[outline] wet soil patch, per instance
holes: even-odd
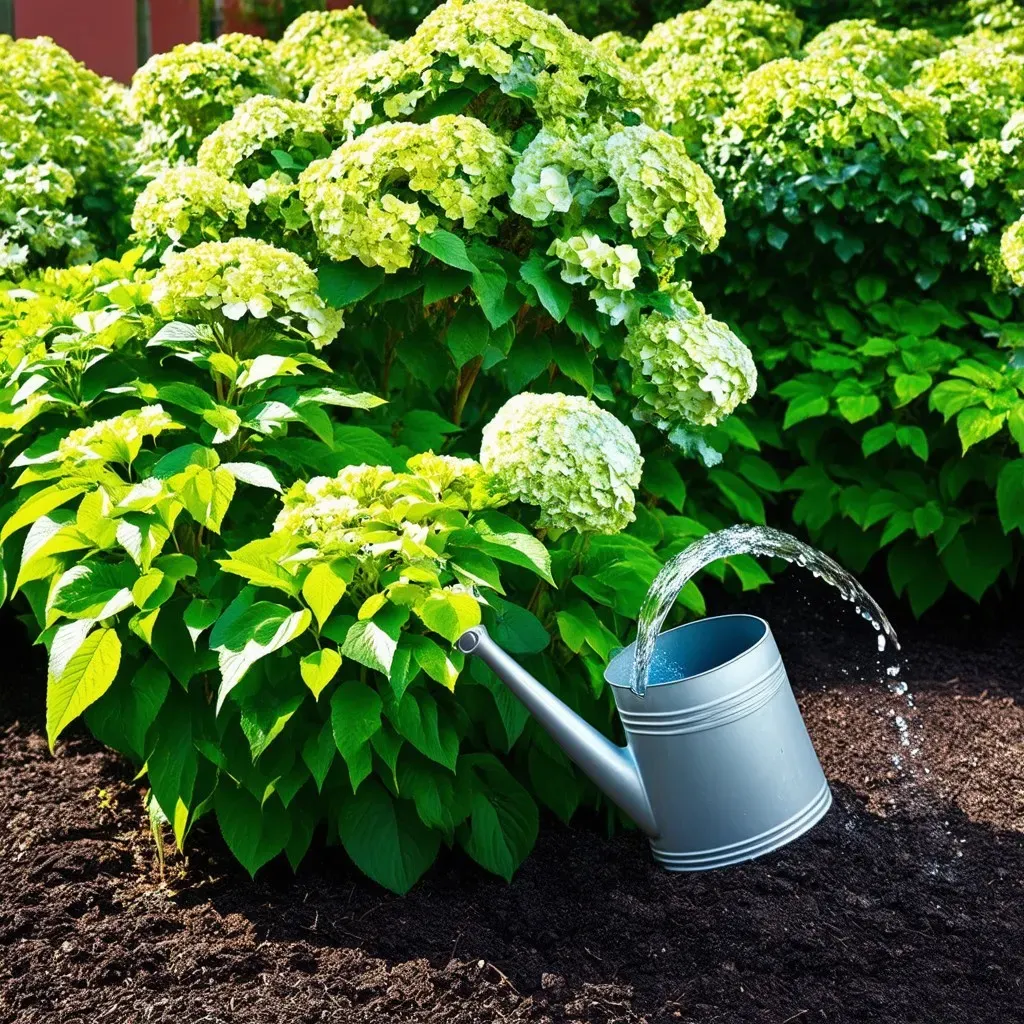
[[[213,829],[197,834],[187,862],[171,859],[161,882],[131,768],[84,737],[71,739],[51,758],[42,737],[42,681],[37,660],[12,639],[5,646],[5,676],[0,686],[0,1020],[3,1024],[350,1022],[602,1022],[807,1024],[811,1021],[1003,1024],[1024,1019],[1024,640],[1011,624],[950,619],[928,629],[905,629],[906,669],[915,707],[880,687],[875,637],[839,604],[791,580],[751,599],[718,601],[717,612],[741,606],[770,618],[836,799],[827,817],[803,839],[761,861],[704,875],[668,875],[655,868],[636,834],[607,838],[585,820],[569,829],[547,819],[535,852],[510,885],[487,876],[458,854],[446,857],[405,899],[393,896],[360,877],[337,849],[320,848],[297,877],[275,863],[253,882],[228,858]],[[907,716],[911,746],[901,748],[895,715]]]

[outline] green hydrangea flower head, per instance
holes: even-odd
[[[913,87],[937,101],[944,115],[950,139],[955,142],[966,142],[986,138],[997,138],[1002,127],[1019,106],[1024,95],[1024,56],[1004,52],[999,46],[967,44],[949,49],[921,66],[913,81]]]
[[[966,0],[961,6],[965,8],[970,17],[969,25],[977,29],[985,29],[997,32],[1004,32],[1011,29],[1024,26],[1024,12],[1016,0]]]
[[[235,322],[249,315],[258,320],[270,317],[287,324],[300,324],[318,346],[326,345],[336,337],[343,325],[342,313],[327,307],[318,293],[318,280],[314,271],[298,255],[255,239],[239,237],[225,242],[206,242],[169,257],[153,281],[152,300],[159,314],[168,318],[208,318],[220,316]]]
[[[571,284],[590,284],[595,282],[610,290],[627,291],[634,289],[636,278],[642,269],[637,248],[627,244],[610,245],[588,230],[565,239],[556,239],[548,250],[548,254],[557,256],[562,263],[560,274],[564,282]]]
[[[933,99],[892,88],[879,78],[870,78],[851,65],[819,56],[802,60],[780,59],[755,70],[743,81],[733,107],[719,121],[714,142],[719,163],[733,168],[730,180],[735,181],[739,191],[759,191],[765,177],[775,178],[781,170],[793,178],[848,166],[852,154],[870,144],[905,165],[917,165],[924,174],[934,154],[948,147],[941,110]]]
[[[538,526],[608,534],[620,532],[634,519],[635,491],[642,477],[643,458],[631,431],[610,413],[580,396],[523,393],[508,400],[483,430],[480,460],[485,470],[495,476],[501,489],[512,498],[539,508]]]
[[[73,431],[61,440],[58,446],[57,461],[81,464],[92,462],[110,463],[114,462],[129,463],[136,457],[145,439],[158,436],[166,430],[181,429],[180,425],[158,405],[150,405]]]
[[[674,240],[702,252],[714,250],[725,232],[724,208],[707,173],[687,155],[685,143],[674,137],[643,125],[622,128],[608,139],[605,148],[609,173],[619,189],[619,201],[611,210],[611,217],[619,223],[628,222],[633,235]]]
[[[1000,255],[1007,274],[1014,285],[1018,287],[1024,287],[1024,217],[1006,229],[1002,236],[1000,248]]]
[[[616,198],[608,210],[613,221],[627,227],[632,236],[673,243],[663,255],[666,271],[685,246],[706,252],[715,248],[725,231],[724,210],[708,174],[688,157],[684,141],[641,124],[629,127],[600,125],[588,133],[541,131],[525,149],[512,176],[511,210],[539,224],[555,213],[576,215],[570,178],[584,178],[596,189],[610,181],[616,186]]]
[[[47,141],[47,158],[67,169],[80,183],[86,194],[107,183],[129,152],[130,141],[120,106],[120,87],[88,69],[52,40],[46,37],[14,39],[0,35],[0,66],[5,74],[0,101],[8,106],[6,113],[14,113],[9,104],[13,95],[19,98],[22,111]]]
[[[274,523],[274,532],[284,532],[323,554],[358,553],[370,557],[401,548],[405,540],[415,545],[410,554],[442,557],[424,546],[433,518],[422,516],[423,503],[436,504],[452,510],[475,511],[506,504],[509,499],[495,490],[495,482],[476,460],[439,456],[429,452],[411,458],[407,464],[408,472],[402,473],[385,466],[362,464],[345,467],[334,477],[321,476],[295,483],[283,496],[283,506]],[[397,535],[381,540],[381,525],[397,527]],[[369,525],[374,539],[368,540],[362,530]]]
[[[644,80],[657,104],[659,125],[672,134],[684,140],[690,153],[699,157],[703,151],[702,141],[716,117],[720,117],[730,105],[742,82],[744,75],[727,72],[714,62],[697,55],[683,54],[672,58],[657,61],[643,71]]]
[[[619,31],[614,30],[599,34],[592,39],[593,46],[603,56],[621,61],[628,67],[641,48],[640,40]]]
[[[880,77],[892,86],[903,88],[912,80],[914,64],[935,57],[944,49],[943,41],[925,29],[900,28],[895,30],[880,27],[872,19],[849,19],[832,23],[805,45],[808,54],[850,64],[869,77]]]
[[[299,177],[300,196],[310,216],[323,252],[338,260],[356,257],[367,266],[382,266],[389,273],[410,265],[418,238],[441,225],[459,223],[467,231],[487,235],[495,230],[499,217],[492,203],[509,189],[513,152],[480,121],[459,115],[443,115],[423,124],[401,122],[376,126],[339,147],[329,158],[313,162]],[[399,186],[418,197],[407,201],[395,193]]]
[[[633,391],[647,407],[640,415],[654,421],[663,429],[677,425],[681,419],[699,426],[715,425],[754,395],[757,382],[756,368],[750,351],[726,325],[706,315],[670,317],[655,311],[629,330],[622,354],[633,370]]]
[[[262,177],[260,164],[276,166],[271,155],[272,150],[289,151],[293,146],[318,145],[322,142],[323,124],[316,111],[308,106],[289,99],[263,95],[252,97],[236,107],[233,116],[215,129],[202,143],[198,152],[197,162],[200,167],[227,178],[236,178],[247,186]]]
[[[306,93],[316,81],[361,56],[387,48],[393,40],[371,24],[361,6],[353,6],[339,10],[307,11],[297,17],[286,29],[276,51],[277,59],[300,93]]]
[[[245,229],[251,201],[244,187],[209,170],[181,165],[164,171],[150,182],[137,199],[132,216],[132,225],[137,242],[145,245],[163,242],[178,243],[187,237],[197,241],[224,240]]]
[[[730,75],[743,74],[773,60],[794,54],[799,47],[804,24],[791,12],[774,4],[748,0],[713,0],[698,10],[687,11],[656,25],[644,39],[635,60],[637,66],[646,68],[657,63],[670,63],[685,55],[700,56]]]
[[[560,19],[516,0],[449,0],[426,17],[413,36],[374,58],[364,60],[357,69],[342,69],[337,77],[314,89],[309,99],[322,111],[329,129],[352,133],[363,125],[410,117],[421,103],[429,103],[450,90],[495,84],[502,92],[526,104],[543,125],[554,127],[587,122],[609,115],[618,121],[628,111],[648,117],[652,106],[642,83],[617,60],[602,55],[589,40],[569,30]]]
[[[253,65],[266,65],[274,61],[276,56],[277,45],[273,40],[243,32],[224,33],[216,38],[215,44],[222,49]]]
[[[286,89],[276,65],[261,59],[248,59],[212,43],[177,44],[171,51],[154,55],[134,75],[130,92],[130,106],[134,117],[143,128],[143,147],[147,152],[168,157],[193,157],[206,136],[231,117],[235,107],[256,94],[283,95]]]

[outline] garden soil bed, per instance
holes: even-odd
[[[778,853],[747,865],[703,875],[667,875],[652,866],[642,838],[632,833],[609,840],[583,820],[568,828],[546,819],[536,849],[509,886],[453,853],[402,899],[360,877],[337,849],[320,849],[297,877],[274,863],[253,882],[228,857],[214,829],[198,829],[187,861],[172,857],[161,881],[131,768],[84,738],[71,738],[51,758],[42,735],[42,684],[37,660],[9,638],[0,704],[0,1021],[136,1024],[222,1022],[673,1022],[787,1024],[832,1021],[1013,1024],[1024,1017],[1024,641],[1006,625],[944,621],[942,631],[907,630],[906,671],[916,710],[881,686],[871,630],[821,593],[790,580],[745,603],[771,618],[836,799],[832,810],[811,833]],[[900,747],[894,714],[908,717],[911,747]]]

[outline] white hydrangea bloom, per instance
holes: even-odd
[[[512,175],[511,209],[535,223],[543,223],[555,212],[564,213],[570,210],[573,200],[568,175],[573,172],[581,172],[595,182],[608,174],[603,167],[603,145],[609,133],[599,127],[593,132],[582,135],[565,131],[541,130],[523,151]]]
[[[217,312],[233,322],[249,314],[257,320],[272,316],[281,321],[301,320],[315,344],[322,346],[334,340],[343,325],[342,313],[328,307],[318,293],[318,280],[314,271],[297,255],[255,239],[236,238],[226,242],[209,242],[170,256],[153,283],[152,300],[160,315],[174,318],[205,317]]]
[[[136,201],[132,216],[132,225],[136,240],[145,243],[166,239],[176,243],[186,235],[191,227],[196,227],[203,237],[227,237],[245,228],[251,202],[244,187],[206,169],[180,165],[163,171],[147,185]]]
[[[568,284],[587,284],[595,280],[609,290],[618,291],[628,291],[633,289],[641,268],[638,250],[631,245],[623,244],[613,246],[605,242],[592,232],[584,231],[565,240],[556,239],[548,250],[548,254],[557,256],[562,263],[561,277]]]
[[[1002,236],[1000,250],[1003,264],[1013,284],[1019,287],[1024,287],[1024,217],[1007,228]]]
[[[250,98],[236,108],[231,119],[218,126],[201,144],[197,158],[198,166],[227,178],[234,177],[236,170],[241,163],[261,150],[286,149],[295,136],[305,134],[314,135],[323,133],[323,122],[316,110],[305,104],[272,96],[261,95]]]
[[[480,462],[509,496],[540,508],[539,526],[602,533],[618,533],[634,519],[635,491],[642,477],[643,458],[631,431],[612,415],[584,397],[525,393],[509,399],[483,431]]]
[[[166,430],[181,427],[157,404],[136,410],[74,430],[60,441],[58,447],[58,461],[75,463],[90,462],[131,462],[137,454],[144,439],[157,436]]]
[[[629,331],[622,355],[633,369],[633,391],[649,408],[650,417],[663,427],[675,425],[681,418],[701,427],[716,424],[755,393],[757,381],[756,367],[750,351],[728,326],[706,315],[698,314],[682,318],[671,318],[656,312],[645,317]]]

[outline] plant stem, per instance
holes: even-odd
[[[482,356],[476,356],[460,370],[457,383],[452,415],[452,420],[456,425],[460,424],[464,409],[470,393],[482,367]]]

